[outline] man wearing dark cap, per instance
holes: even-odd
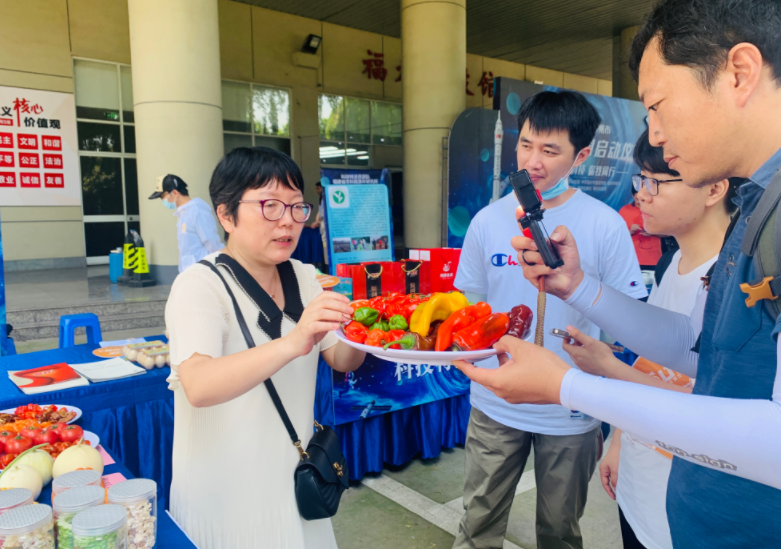
[[[176,175],[170,174],[158,177],[155,191],[149,198],[150,200],[160,198],[165,208],[176,211],[172,214],[178,218],[177,227],[179,254],[179,273],[204,257],[225,247],[217,232],[217,226],[212,214],[212,209],[200,198],[190,198],[186,183]]]

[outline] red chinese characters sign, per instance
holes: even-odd
[[[81,205],[81,187],[79,178],[78,143],[76,127],[74,98],[72,94],[6,87],[0,87],[0,204],[10,206]]]
[[[362,74],[366,75],[367,79],[376,79],[384,82],[387,76],[387,70],[384,66],[384,54],[367,50],[367,57],[362,60],[363,66]],[[492,72],[488,71],[484,71],[481,78],[477,84],[480,89],[482,96],[493,97],[493,84],[494,76]],[[466,80],[465,93],[469,96],[474,96],[475,94],[470,88],[470,74],[468,68],[466,71]],[[398,74],[393,82],[401,82],[402,78],[402,66],[398,64],[395,68]]]

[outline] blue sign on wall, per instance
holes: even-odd
[[[325,214],[330,272],[336,274],[336,264],[380,261],[393,261],[393,234],[388,195],[389,174],[387,170],[355,170],[321,169],[321,182],[324,188]]]

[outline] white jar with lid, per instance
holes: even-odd
[[[77,514],[93,507],[104,504],[106,495],[104,489],[99,486],[82,486],[64,491],[53,498],[53,511],[58,549],[73,549],[72,528],[71,523]]]
[[[34,500],[32,491],[26,488],[13,488],[6,490],[0,491],[0,515],[12,509],[26,505],[32,504]]]
[[[52,483],[52,498],[69,489],[85,486],[101,486],[102,480],[101,474],[93,470],[78,470],[63,474],[54,479]]]
[[[128,544],[127,529],[127,510],[121,506],[108,504],[109,505],[100,505],[78,513],[72,520],[73,544],[73,549],[127,549]]]
[[[0,546],[9,548],[30,549],[54,549],[55,545],[54,539],[52,507],[44,504],[28,505],[9,510],[0,517]]]
[[[108,491],[108,500],[110,504],[118,504],[123,506],[127,509],[128,517],[128,541],[138,549],[151,549],[156,542],[157,506],[156,496],[157,486],[155,481],[147,479],[134,479],[124,481],[110,487]]]

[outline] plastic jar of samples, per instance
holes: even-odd
[[[110,504],[118,504],[123,506],[127,509],[128,517],[128,541],[137,549],[152,549],[156,542],[157,508],[156,494],[157,486],[155,481],[147,479],[131,479],[111,486],[108,491],[108,500]]]
[[[73,549],[72,528],[71,523],[76,515],[85,510],[104,504],[106,495],[105,490],[99,486],[84,486],[76,488],[69,489],[57,495],[53,500],[53,511],[58,549]]]
[[[127,526],[128,518],[126,509],[119,505],[100,505],[78,513],[72,520],[73,549],[127,549],[128,543]]]
[[[12,509],[26,505],[32,504],[34,500],[32,491],[26,488],[14,488],[11,489],[0,491],[0,515]]]
[[[101,486],[102,480],[101,476],[97,471],[91,470],[78,470],[63,474],[54,479],[52,483],[52,497],[53,499],[61,493],[70,489],[86,486]]]
[[[54,549],[55,545],[54,537],[52,508],[44,504],[26,505],[9,510],[0,517],[0,547],[19,549]]]

